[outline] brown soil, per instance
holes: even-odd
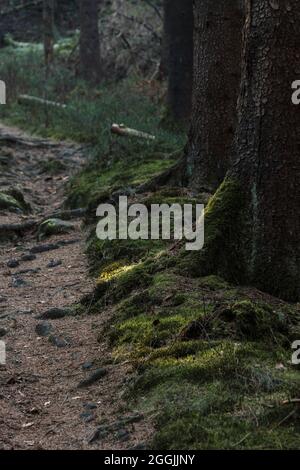
[[[6,366],[0,366],[0,449],[127,449],[149,440],[151,429],[148,420],[142,417],[139,422],[123,425],[115,424],[122,419],[132,415],[133,410],[128,410],[122,398],[124,391],[124,381],[131,372],[130,364],[114,364],[105,337],[101,332],[110,315],[108,310],[95,315],[68,316],[58,320],[49,320],[53,328],[52,334],[64,338],[68,346],[60,348],[50,343],[48,337],[39,337],[34,329],[40,321],[36,317],[51,307],[64,307],[72,305],[84,295],[92,292],[93,282],[88,275],[84,247],[85,234],[80,220],[75,220],[75,231],[69,234],[59,235],[37,242],[36,229],[12,241],[0,241],[0,327],[8,330],[4,338],[7,352]],[[74,144],[60,143],[53,147],[31,147],[21,144],[1,144],[0,155],[10,155],[10,162],[7,168],[0,167],[0,190],[18,185],[33,209],[32,214],[26,215],[0,212],[0,223],[18,223],[34,219],[41,219],[59,209],[63,204],[65,184],[73,172],[77,170],[84,160],[84,150]],[[63,240],[75,243],[62,246],[55,250],[37,254],[34,261],[22,261],[19,266],[13,269],[7,267],[7,262],[12,259],[19,259],[34,246],[49,243],[57,243]],[[43,173],[42,162],[49,159],[63,159],[66,169],[54,176]],[[77,388],[78,383],[104,364],[108,371],[107,375],[89,387]],[[114,429],[106,436],[89,445],[89,440],[99,425],[105,422]],[[6,133],[27,139],[20,131],[0,125],[0,135]],[[53,268],[46,267],[52,259],[61,260],[61,265]],[[85,371],[82,366],[87,362],[93,363],[91,369]],[[27,284],[16,287],[16,280],[21,279]],[[91,411],[85,407],[86,403],[97,405]],[[91,414],[86,423],[82,412]],[[26,273],[19,273],[25,270],[33,270]]]

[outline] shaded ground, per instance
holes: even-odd
[[[7,350],[7,366],[0,366],[0,449],[82,449],[89,448],[121,449],[130,448],[149,439],[151,427],[140,415],[128,410],[122,400],[124,380],[131,371],[127,363],[113,364],[102,330],[110,316],[110,309],[99,315],[66,316],[60,319],[50,320],[52,341],[62,340],[63,348],[49,342],[49,335],[41,338],[35,331],[36,325],[41,321],[36,318],[52,307],[69,307],[84,295],[92,291],[93,285],[87,274],[87,267],[84,252],[84,235],[80,219],[73,221],[75,228],[71,233],[53,236],[38,243],[36,228],[12,240],[1,240],[0,245],[0,329],[6,329],[5,341]],[[77,146],[63,143],[54,146],[40,145],[37,139],[34,146],[5,142],[1,145],[0,190],[19,186],[26,200],[32,207],[32,214],[0,212],[0,223],[22,223],[28,220],[41,220],[60,209],[63,201],[64,187],[70,176],[84,161],[83,149]],[[105,367],[107,375],[88,387],[78,388],[78,383],[100,367]],[[35,247],[49,243],[59,245],[53,250],[36,254],[36,259],[22,262],[21,257]],[[28,138],[15,129],[0,126],[0,136],[7,133],[19,138]],[[100,438],[90,445],[89,440],[99,425],[107,426]],[[12,260],[19,260],[19,265],[10,269],[6,264]],[[56,267],[47,267],[52,260],[60,262]],[[64,165],[52,164],[58,161]]]

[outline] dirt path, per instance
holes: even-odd
[[[12,241],[0,241],[0,333],[6,345],[7,357],[6,366],[0,366],[0,449],[120,449],[133,448],[149,438],[150,428],[143,417],[125,408],[122,398],[124,380],[130,371],[130,366],[112,364],[107,344],[101,337],[101,330],[108,318],[110,312],[101,312],[96,316],[69,316],[59,319],[48,319],[51,330],[45,337],[36,332],[36,326],[42,322],[37,317],[51,308],[64,308],[73,304],[83,295],[92,291],[93,283],[87,274],[87,265],[84,253],[84,236],[80,220],[75,220],[75,230],[68,234],[54,236],[38,243],[35,229]],[[64,186],[70,176],[84,162],[83,150],[78,146],[64,143],[54,146],[31,146],[9,142],[0,143],[0,170],[0,190],[19,186],[26,200],[31,204],[32,214],[26,215],[0,211],[0,223],[19,223],[27,220],[40,219],[58,210],[62,206],[64,195]],[[100,367],[104,367],[107,375],[89,386],[78,389],[79,382],[88,377]],[[44,171],[44,162],[54,160],[63,162],[64,168],[59,175],[52,176]],[[56,249],[36,254],[26,261],[22,257],[39,245],[50,244],[58,245]],[[0,125],[0,136],[6,133],[18,137],[27,138],[20,131]],[[17,260],[20,264],[12,269],[6,264],[12,260]],[[88,442],[94,436],[94,442]]]

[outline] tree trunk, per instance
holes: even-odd
[[[167,111],[171,120],[175,123],[188,123],[191,111],[191,105],[193,74],[193,0],[164,0],[164,49],[162,61],[168,77]]]
[[[206,246],[194,265],[199,275],[207,271],[216,272],[231,280],[252,284],[265,291],[289,301],[300,301],[300,163],[299,152],[300,146],[299,109],[291,101],[291,83],[300,76],[296,66],[299,59],[300,29],[300,13],[298,0],[247,0],[247,14],[243,50],[242,84],[238,104],[238,127],[234,146],[235,164],[207,208],[206,221]]]
[[[99,0],[80,0],[80,74],[82,78],[93,85],[98,84],[101,80],[100,43],[98,25],[98,10]]]
[[[193,107],[189,143],[186,149],[187,167],[186,174],[187,184],[196,190],[206,190],[213,192],[223,180],[230,166],[232,145],[236,124],[236,109],[239,90],[241,71],[241,60],[242,32],[244,20],[244,1],[238,0],[196,0],[194,14],[195,29],[194,40],[195,45],[194,60],[194,84]]]
[[[54,58],[54,0],[43,0],[43,18],[44,40],[44,52],[45,62],[47,73],[49,68],[53,62]]]

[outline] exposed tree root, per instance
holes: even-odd
[[[184,182],[184,178],[183,178],[185,166],[185,159],[182,157],[177,163],[170,168],[155,177],[149,181],[139,186],[136,190],[137,193],[141,193],[149,191],[154,191],[161,187],[166,186],[178,186],[182,187]]]
[[[59,146],[60,145],[46,140],[45,140],[21,138],[11,134],[0,134],[0,142],[5,142],[3,143],[22,145],[24,146],[40,148],[53,147]]]

